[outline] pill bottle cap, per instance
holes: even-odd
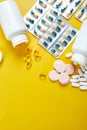
[[[78,53],[74,53],[71,59],[72,61],[78,64],[83,66],[86,65],[87,65],[87,57]]]
[[[21,35],[17,35],[13,37],[12,36],[11,42],[12,40],[13,47],[15,47],[23,43],[27,43],[28,41],[27,36],[24,34],[19,34]]]

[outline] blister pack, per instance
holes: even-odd
[[[47,13],[47,9],[48,10],[50,5],[44,0],[38,0],[35,4],[29,11],[26,15],[25,14],[24,20],[29,32],[31,32],[31,31],[34,27],[39,21],[45,13],[46,11]]]
[[[44,15],[36,25],[34,28],[35,29],[32,29],[31,33],[37,37],[38,38],[40,38],[43,34],[43,33],[47,31],[50,26],[54,23],[56,19],[59,15],[58,11],[52,7],[50,7],[50,8]]]
[[[59,58],[66,49],[71,43],[74,39],[76,36],[78,32],[79,31],[72,26],[60,16],[59,16],[48,30],[43,35],[40,39],[38,43],[50,53],[54,56],[54,57]]]
[[[84,2],[84,3],[78,12],[77,11],[76,18],[82,22],[87,19],[87,1]]]
[[[67,19],[69,19],[74,13],[78,8],[84,1],[85,0],[64,0],[66,1],[61,0],[57,0],[53,5],[57,10],[58,8],[58,10],[61,14],[63,16]]]

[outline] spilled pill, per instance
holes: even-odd
[[[80,86],[87,86],[87,82],[80,82],[80,84],[79,82]]]
[[[71,53],[73,52],[69,53],[66,54],[66,58],[71,58],[73,54]]]
[[[3,60],[3,55],[1,51],[0,52],[0,64]]]
[[[66,67],[65,72],[70,75],[72,75],[74,72],[74,66],[71,64],[67,64]]]
[[[80,77],[80,75],[73,75],[72,78],[79,79]]]
[[[66,66],[66,65],[63,61],[59,60],[58,60],[54,62],[54,66],[55,70],[59,73],[65,72]]]
[[[73,83],[78,83],[78,79],[70,79],[70,82]]]
[[[80,86],[80,90],[87,90],[87,86]]]
[[[57,70],[54,70],[50,71],[49,75],[49,79],[52,81],[58,81],[59,78],[59,74],[55,71]]]
[[[79,87],[81,86],[77,83],[72,83],[71,85],[74,87]]]
[[[78,69],[78,72],[80,76],[83,76],[84,74],[82,70],[80,69]]]
[[[82,82],[87,80],[86,78],[79,78],[79,82],[80,80]]]
[[[59,82],[63,85],[68,85],[70,81],[70,78],[67,73],[63,73],[59,74]]]

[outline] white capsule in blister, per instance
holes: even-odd
[[[83,76],[84,74],[82,70],[80,69],[78,69],[78,72],[80,76]]]
[[[80,87],[79,83],[72,83],[72,86],[75,87]]]
[[[85,72],[84,76],[87,80],[87,74]]]
[[[72,77],[73,79],[77,79],[80,78],[80,75],[73,75]]]
[[[87,90],[87,86],[80,86],[80,90]]]
[[[71,79],[70,82],[73,83],[77,83],[78,81],[78,79]]]
[[[80,82],[79,85],[82,86],[87,86],[87,82]]]
[[[87,80],[86,78],[79,78],[79,82],[80,80],[82,82]]]

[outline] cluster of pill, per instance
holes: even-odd
[[[44,1],[46,0],[38,0],[32,8],[26,15],[24,18],[24,20],[28,29],[28,31],[30,31],[31,33],[31,31],[34,27],[39,21],[44,14],[48,9],[49,8],[49,4],[46,4],[48,3]]]
[[[52,24],[53,23],[54,23],[59,14],[58,15],[58,11],[52,7],[50,7],[50,8],[39,21],[31,32],[31,33],[37,37],[38,38],[42,38],[40,37],[44,34],[42,33],[45,33]]]
[[[62,15],[66,18],[69,19],[78,8],[84,1],[85,0],[47,0],[48,2],[49,3],[55,7],[57,10],[58,8],[58,10],[61,14]]]
[[[82,22],[87,19],[87,1],[85,1],[85,2],[80,9],[76,15],[76,18]]]
[[[80,88],[80,90],[87,90],[87,67],[83,66],[82,65],[80,69],[78,69],[78,75],[73,75],[71,80],[69,81],[71,82],[73,87]]]
[[[48,52],[54,56],[54,57],[59,58],[61,55],[70,44],[74,39],[76,36],[78,31],[64,20],[60,15],[50,27],[43,35],[40,39],[39,42],[39,44],[45,48]]]
[[[39,52],[39,50],[35,49],[36,50],[32,51],[33,50],[28,47],[25,53],[24,57],[24,61],[26,64],[27,69],[30,69],[32,66],[32,54],[33,56],[35,61],[37,61],[41,60],[41,56]]]
[[[57,82],[55,81],[59,81],[60,84],[64,85],[68,85],[70,83],[70,79],[69,75],[72,75],[74,71],[74,66],[71,64],[66,64],[62,61],[60,60],[58,60],[54,62],[54,70],[50,71],[49,75],[49,79],[52,81]]]

